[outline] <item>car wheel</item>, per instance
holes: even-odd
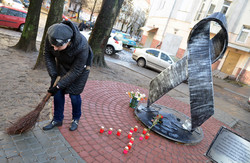
[[[109,55],[115,54],[114,53],[115,51],[113,47],[111,46],[106,46],[105,51],[106,54]]]
[[[141,58],[138,60],[137,61],[137,65],[140,67],[145,67],[146,66],[146,62],[145,59]]]
[[[24,24],[21,24],[19,27],[19,31],[22,32],[23,32],[24,26]]]

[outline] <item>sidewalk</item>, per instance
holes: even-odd
[[[50,121],[45,121],[36,124],[35,128],[28,132],[23,134],[10,136],[0,130],[0,162],[3,163],[62,163],[85,163],[85,161],[81,158],[79,156],[71,146],[65,139],[57,128],[50,131],[44,132],[41,128]]]
[[[231,84],[224,80],[214,77],[213,80],[214,85],[222,88],[231,93],[238,95],[247,99],[250,97],[250,86],[247,86],[241,87]]]
[[[247,124],[248,128],[250,128],[250,112],[246,110],[238,105],[233,105],[235,104],[230,103],[226,100],[223,99],[223,97],[216,97],[214,98],[215,108],[215,112],[214,117],[224,123],[231,127],[233,127],[238,123],[243,122]],[[248,86],[240,87],[236,85],[231,84],[224,80],[220,79],[214,77],[213,79],[214,87],[218,87],[222,89],[233,96],[235,96],[235,99],[229,99],[232,100],[237,101],[241,106],[245,105],[248,109],[250,107],[247,103],[248,97],[250,97],[250,87]],[[243,99],[238,101],[237,100],[237,99]]]
[[[109,162],[188,162],[210,162],[204,155],[216,134],[221,126],[230,127],[212,117],[201,126],[204,133],[204,137],[202,141],[195,145],[189,145],[179,144],[164,138],[152,132],[149,140],[138,141],[144,127],[141,122],[136,119],[134,114],[134,110],[128,106],[129,98],[126,92],[138,89],[142,92],[147,94],[148,90],[129,84],[110,81],[88,81],[84,93],[82,94],[83,102],[83,115],[79,123],[79,127],[77,131],[71,132],[68,128],[71,122],[71,105],[70,100],[67,96],[66,101],[65,118],[63,126],[49,131],[43,131],[41,128],[46,122],[39,123],[33,130],[21,135],[9,136],[0,132],[0,162],[37,162],[41,163],[48,162]],[[165,94],[156,104],[167,106],[190,116],[189,105],[183,102],[177,100]],[[129,129],[136,125],[139,127],[137,132],[133,134],[135,141],[130,151],[125,155],[123,152],[124,147],[128,144],[129,140],[127,136]],[[106,131],[102,134],[99,133],[100,126],[104,126]],[[112,136],[107,133],[108,128],[114,128]],[[116,136],[116,131],[119,129],[123,130],[121,136]]]

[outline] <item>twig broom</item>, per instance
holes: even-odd
[[[20,118],[8,128],[6,130],[7,134],[11,135],[23,133],[29,130],[34,127],[40,114],[40,113],[44,107],[47,101],[48,101],[52,94],[48,92],[46,95],[34,110],[30,112],[24,116]],[[56,82],[55,80],[54,87],[60,79],[60,77],[57,77]]]

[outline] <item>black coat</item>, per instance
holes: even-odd
[[[70,21],[61,22],[71,27],[73,31],[73,36],[70,45],[65,49],[61,51],[54,51],[54,49],[49,42],[48,37],[46,37],[45,46],[45,54],[44,52],[46,66],[49,74],[51,78],[55,78],[57,76],[61,76],[61,78],[57,84],[60,89],[64,90],[65,93],[75,94],[76,95],[80,94],[83,90],[89,74],[89,70],[86,70],[86,66],[91,66],[93,55],[93,53],[86,39],[79,31],[76,25],[75,25]]]

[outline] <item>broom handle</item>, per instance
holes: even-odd
[[[52,94],[48,92],[44,98],[44,100],[42,101],[47,102],[48,101]],[[58,82],[59,81],[61,77],[59,76],[58,75],[53,85],[54,88]]]

